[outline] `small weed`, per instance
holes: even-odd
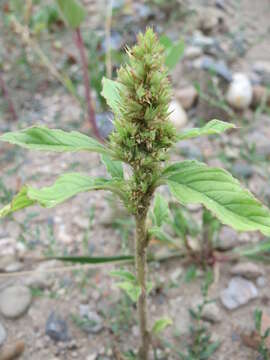
[[[47,234],[48,240],[48,244],[47,248],[45,252],[45,256],[55,256],[58,254],[58,250],[56,240],[54,233],[54,230],[53,223],[49,222],[48,225]]]
[[[98,323],[93,320],[91,320],[86,317],[83,317],[79,315],[72,314],[71,317],[72,320],[74,324],[83,330],[86,328],[90,328],[96,326],[97,324]]]
[[[129,332],[131,327],[132,327],[134,319],[133,318],[133,303],[126,293],[123,292],[119,301],[115,306],[111,306],[109,310],[108,318],[110,319],[110,327],[112,331],[115,335],[120,335],[120,334],[125,332]]]
[[[185,353],[179,352],[180,358],[182,360],[204,360],[209,359],[212,354],[216,351],[220,344],[220,342],[211,342],[211,335],[209,331],[202,321],[202,316],[205,306],[211,302],[208,298],[208,294],[209,288],[213,280],[213,274],[211,270],[208,270],[206,273],[205,279],[201,289],[203,300],[201,304],[199,304],[195,310],[191,309],[189,310],[192,321],[190,328],[190,337],[191,341],[187,346],[187,352]]]
[[[33,287],[30,288],[32,296],[33,297],[43,297],[44,295],[44,291],[41,289]]]
[[[6,204],[4,203],[9,202],[13,199],[12,198],[14,195],[13,191],[6,187],[5,183],[0,179],[0,203],[2,204]]]
[[[83,252],[86,254],[89,254],[89,240],[91,232],[93,227],[93,223],[95,218],[95,206],[92,206],[89,211],[89,215],[88,219],[89,221],[88,226],[84,234],[82,244],[83,248]]]
[[[269,337],[270,333],[270,328],[267,328],[264,332],[262,329],[262,311],[258,309],[256,309],[254,313],[254,317],[255,325],[256,330],[260,337],[260,342],[257,350],[261,356],[260,355],[260,360],[270,360],[270,355],[269,350],[266,344],[266,339]]]

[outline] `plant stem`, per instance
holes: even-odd
[[[3,96],[6,100],[9,108],[9,110],[12,116],[14,121],[18,120],[17,114],[14,107],[13,103],[9,95],[7,88],[5,84],[5,82],[0,72],[0,89],[2,90]]]
[[[148,236],[146,223],[146,219],[147,211],[145,211],[141,214],[136,216],[136,223],[135,252],[135,258],[137,278],[138,283],[141,289],[141,293],[139,297],[137,305],[138,309],[139,322],[141,341],[141,345],[139,351],[139,360],[148,360],[149,349],[150,343],[150,334],[148,330],[147,317],[147,286],[146,282],[147,274],[147,256]]]
[[[75,42],[80,54],[81,61],[82,65],[83,74],[83,78],[85,90],[85,98],[87,106],[88,118],[93,130],[94,135],[100,140],[103,141],[102,137],[101,136],[97,127],[95,113],[94,108],[92,103],[91,92],[90,82],[88,72],[88,66],[87,59],[85,53],[85,49],[81,34],[80,28],[75,29]]]

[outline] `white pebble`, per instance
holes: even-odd
[[[226,97],[228,103],[234,108],[238,110],[243,110],[247,108],[248,108],[251,103],[252,99],[252,94],[253,92],[250,80],[249,79],[245,74],[241,73],[236,73],[233,75],[233,79],[229,87]]]

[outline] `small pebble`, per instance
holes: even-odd
[[[28,309],[30,305],[32,300],[32,296],[30,291],[27,287],[18,285],[20,286],[13,286],[5,288],[0,294],[0,310],[3,315],[8,318],[14,319],[19,317],[23,315]]]
[[[237,73],[233,75],[233,79],[229,87],[228,91],[226,95],[227,102],[234,108],[237,110],[242,110],[246,109],[250,106],[252,99],[253,94],[253,90],[249,79],[245,74],[241,73]]]
[[[245,262],[243,263],[239,263],[235,265],[230,269],[230,273],[233,275],[238,275],[246,278],[247,279],[251,279],[249,280],[255,279],[262,275],[263,273],[262,269],[256,264],[251,262]]]
[[[90,310],[88,305],[80,305],[80,316],[86,321],[82,324],[82,328],[85,332],[90,333],[96,334],[103,330],[103,319],[95,312]]]
[[[227,288],[221,291],[220,296],[221,301],[225,308],[229,310],[232,310],[237,308],[248,303],[249,301],[258,297],[258,290],[252,282],[247,280],[240,277],[235,277],[231,279]]]
[[[57,314],[55,312],[51,312],[46,323],[46,334],[53,340],[58,342],[59,341],[65,342],[70,340],[69,332],[68,330],[68,326],[65,320]]]
[[[188,120],[187,115],[185,111],[179,102],[175,100],[174,100],[170,103],[168,111],[170,113],[169,118],[172,123],[176,129],[177,130],[179,131],[181,129],[186,125]]]

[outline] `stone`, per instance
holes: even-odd
[[[215,9],[213,8],[207,7],[203,9],[202,9],[200,14],[199,17],[199,27],[204,33],[208,34],[214,31],[218,26],[220,22],[220,16],[219,12]]]
[[[3,325],[0,323],[0,348],[4,343],[5,341],[7,336],[6,331]]]
[[[202,312],[202,316],[201,318],[206,321],[212,323],[217,323],[221,322],[222,318],[220,309],[216,303],[215,302],[211,302],[204,305]],[[196,311],[201,304],[203,303],[203,299],[197,299],[193,302],[192,309]]]
[[[217,323],[221,322],[222,318],[221,314],[220,309],[216,303],[209,303],[205,305],[202,312],[202,319],[208,321],[212,323]]]
[[[53,340],[57,342],[65,342],[70,340],[70,339],[67,322],[60,316],[54,312],[51,312],[47,320],[46,324],[46,328],[45,330],[47,335]]]
[[[175,100],[172,100],[169,106],[168,112],[170,113],[169,118],[172,123],[178,131],[184,127],[187,123],[188,120],[187,115],[185,111],[179,102]]]
[[[48,271],[49,270],[54,268],[58,266],[59,263],[56,261],[48,261],[41,263],[36,269],[34,273],[30,277],[26,277],[23,284],[29,287],[36,288],[43,290],[51,288],[54,282],[54,278],[53,274]]]
[[[15,262],[16,262],[16,260],[14,256],[12,255],[4,255],[6,256],[1,256],[0,259],[0,271],[6,271],[6,268],[11,264]]]
[[[98,355],[97,353],[93,353],[95,354],[91,354],[87,356],[86,360],[96,360]]]
[[[96,120],[97,126],[101,136],[105,139],[107,139],[110,134],[113,130],[114,129],[113,120],[113,114],[110,112],[105,112],[101,113],[97,113],[96,116]]]
[[[265,87],[261,85],[254,85],[253,88],[253,94],[251,106],[254,108],[255,108],[261,105],[265,104],[268,106],[270,106],[270,94],[269,90]]]
[[[215,6],[220,9],[222,10],[226,10],[225,1],[226,0],[216,0],[215,2]]]
[[[204,54],[203,53],[202,48],[198,46],[187,46],[184,52],[184,59],[193,60],[199,57]]]
[[[2,314],[6,317],[11,319],[15,319],[25,314],[31,304],[32,298],[31,292],[27,287],[19,285],[17,286],[15,285],[10,287],[5,288],[0,294],[0,310]]]
[[[14,341],[11,343],[7,345],[4,345],[2,349],[1,347],[0,359],[3,360],[11,360],[16,359],[20,357],[24,351],[25,347],[25,345],[24,341],[20,341],[22,340],[18,341]]]
[[[212,58],[208,56],[204,56],[202,59],[200,66],[203,70],[207,70],[207,71],[211,70],[212,71],[218,76],[219,76],[228,82],[231,82],[233,78],[232,72],[231,71],[223,60],[214,61]]]
[[[216,245],[217,249],[222,251],[231,250],[237,243],[237,238],[238,234],[236,231],[229,227],[225,226],[223,226],[219,234],[218,240]]]
[[[233,277],[230,281],[228,286],[226,289],[222,290],[220,294],[220,298],[221,302],[226,309],[231,310],[235,309],[246,304],[253,299],[258,298],[258,291],[254,284],[250,281],[239,277]]]
[[[270,62],[265,60],[259,60],[261,61],[256,61],[253,66],[253,71],[262,76],[262,82],[266,85],[268,85],[270,82]]]
[[[103,319],[95,312],[90,310],[89,306],[87,305],[80,305],[80,310],[79,308],[80,315],[84,321],[82,325],[82,329],[87,333],[97,334],[98,333],[102,331],[103,327]]]
[[[233,275],[237,275],[243,277],[244,277],[247,279],[254,280],[258,278],[259,276],[263,275],[263,271],[262,270],[257,264],[250,262],[247,262],[243,263],[239,263],[235,265],[230,269],[230,273]]]
[[[20,261],[16,261],[11,263],[5,267],[5,271],[9,273],[13,272],[17,272],[23,269],[23,263],[19,262]]]
[[[194,104],[198,96],[198,94],[194,86],[190,85],[176,91],[175,95],[177,99],[181,104],[184,109],[187,110],[191,108]]]
[[[248,179],[250,179],[253,175],[253,167],[247,163],[237,162],[231,167],[231,171],[233,175],[239,178]]]
[[[233,79],[229,87],[226,95],[226,99],[230,106],[237,110],[242,110],[246,109],[250,106],[252,99],[253,94],[253,90],[249,79],[245,74],[241,73],[236,73],[233,75]]]
[[[192,46],[202,47],[203,49],[215,46],[217,43],[217,41],[212,37],[207,36],[203,35],[200,31],[196,31],[193,36],[191,43]]]

